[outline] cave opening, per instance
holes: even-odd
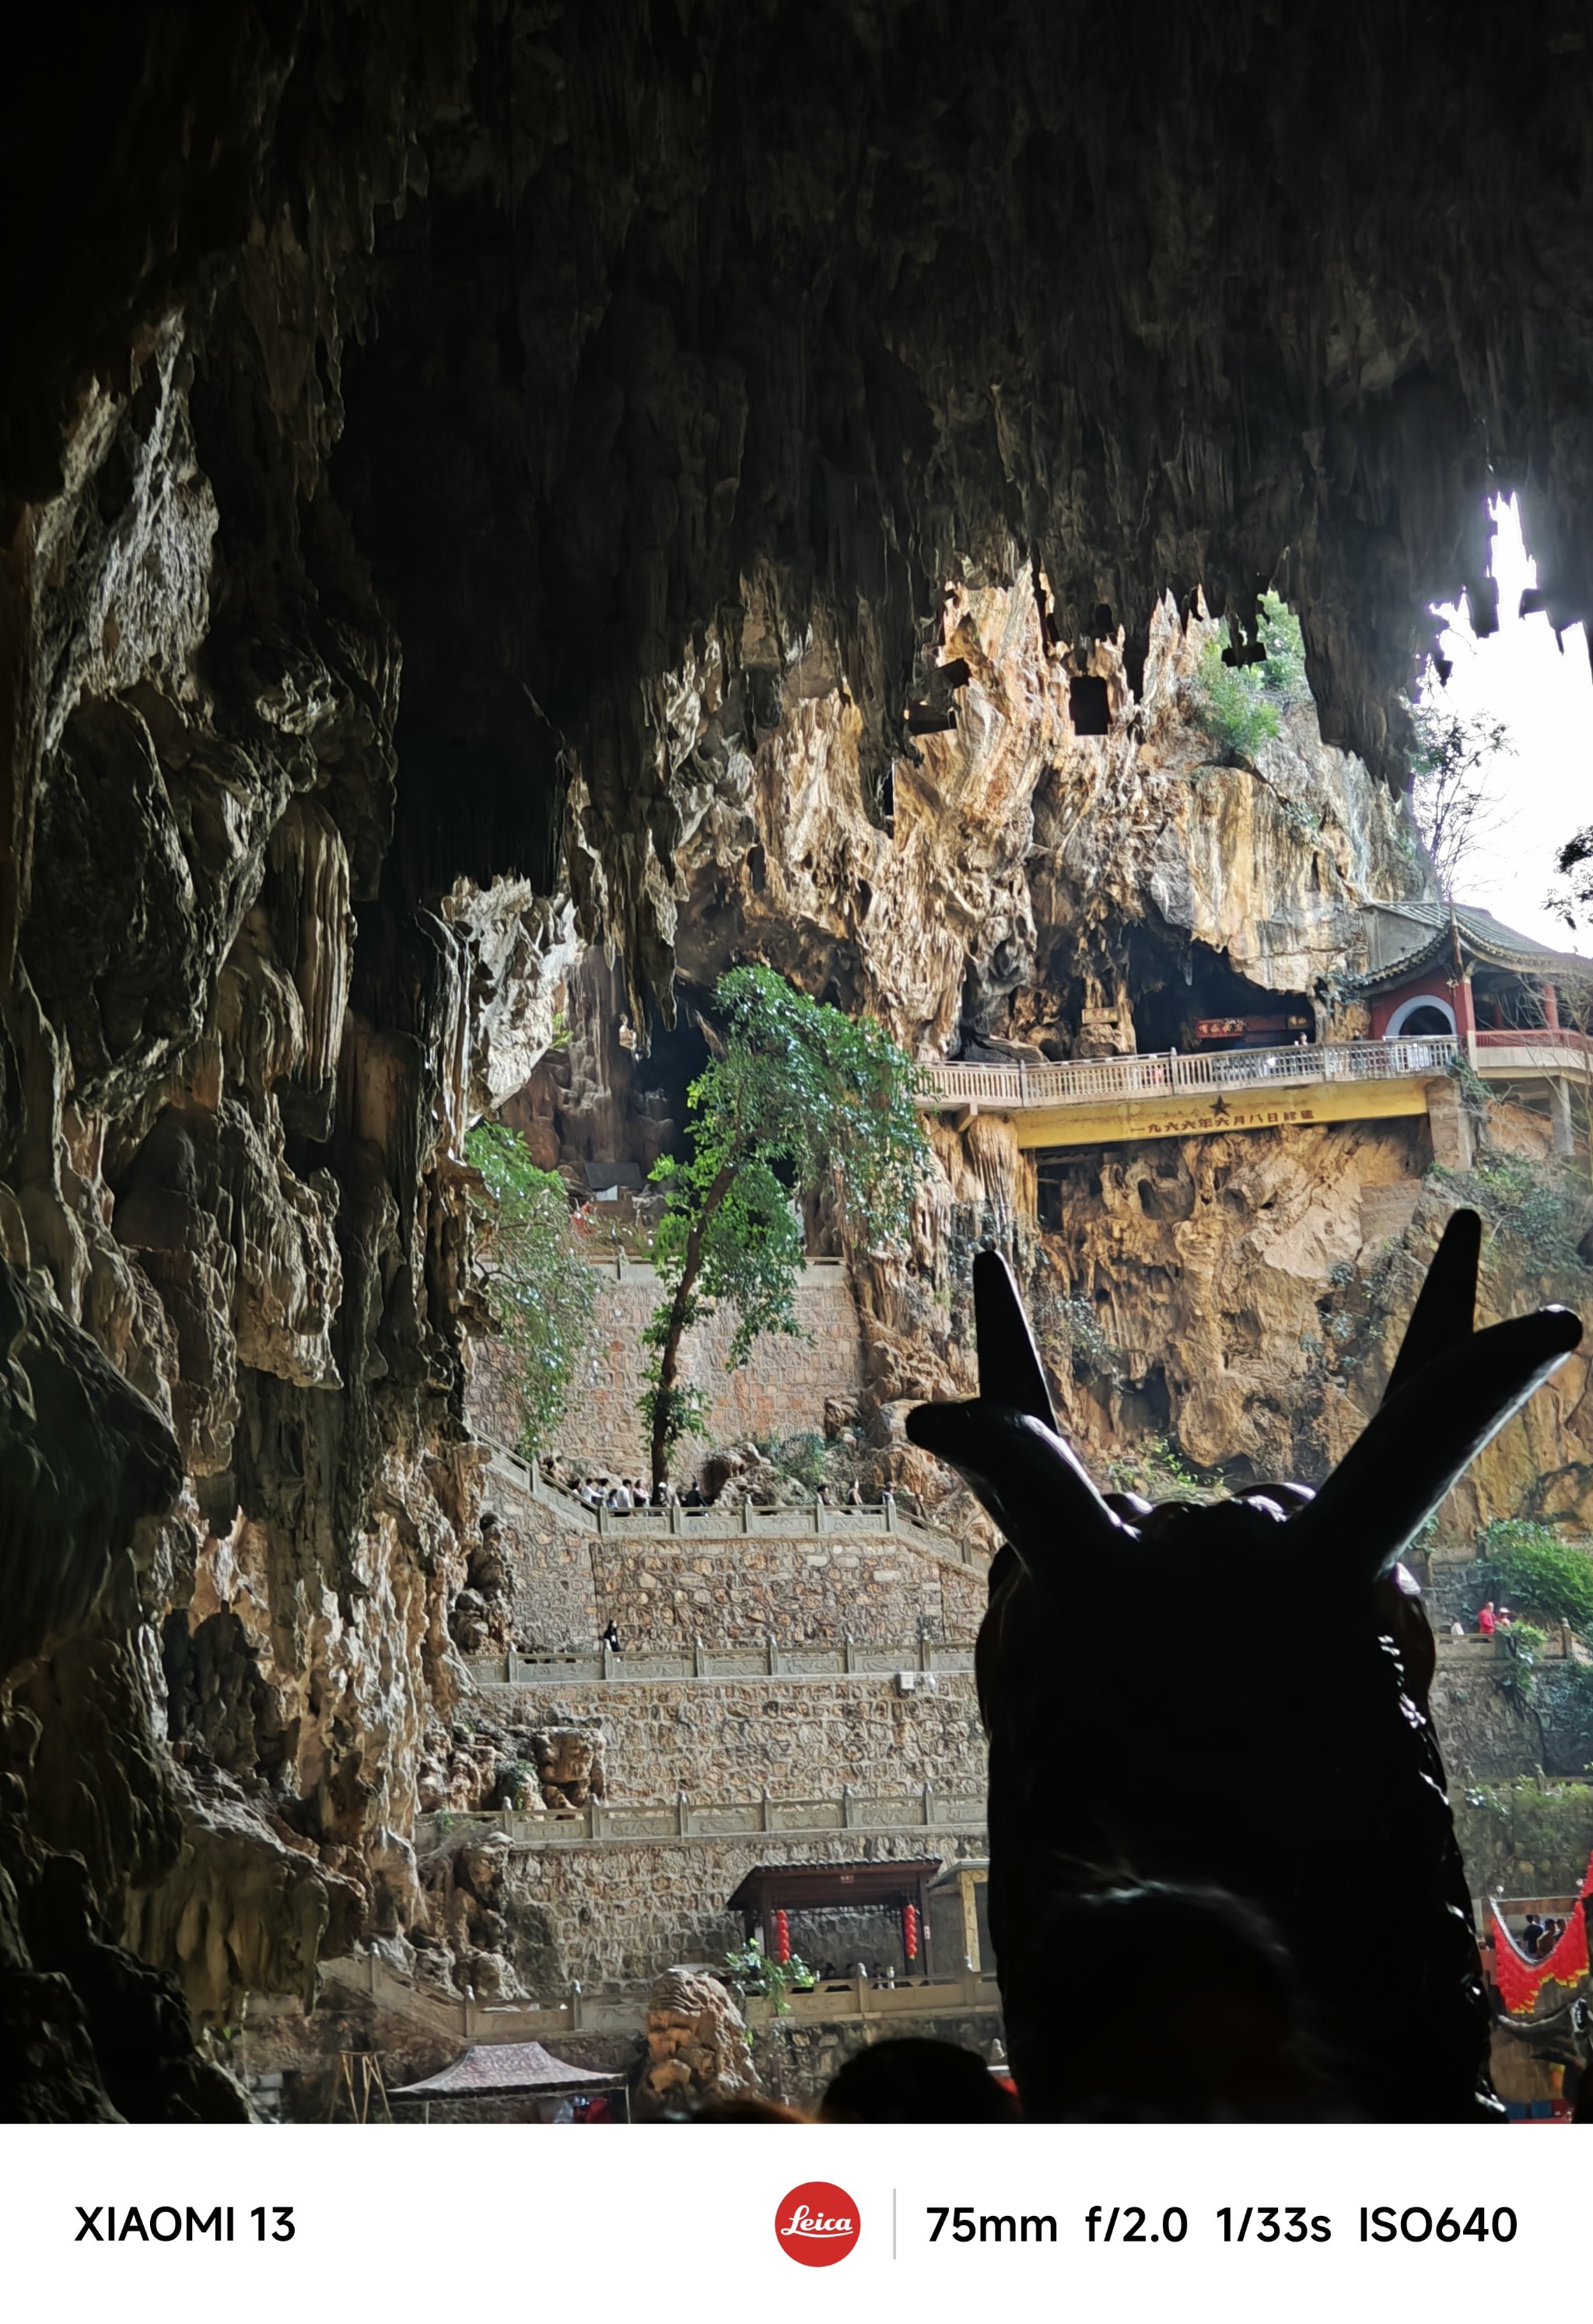
[[[1135,1044],[1142,1054],[1174,1050],[1187,1054],[1290,1047],[1316,1040],[1317,1010],[1308,994],[1266,987],[1234,969],[1226,956],[1196,941],[1190,945],[1182,973],[1165,974],[1140,989],[1134,1001]]]

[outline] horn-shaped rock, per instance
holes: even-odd
[[[968,1404],[919,1406],[907,1433],[964,1477],[1012,1545],[996,1559],[978,1656],[980,1695],[990,1737],[990,1914],[1014,2066],[1031,2115],[1068,2111],[1069,1975],[1054,1945],[1059,1898],[1108,1877],[1211,1885],[1263,1909],[1289,1948],[1339,2108],[1365,2117],[1410,2121],[1498,2118],[1487,2072],[1489,2019],[1438,1744],[1424,1708],[1432,1641],[1418,1600],[1387,1573],[1401,1548],[1478,1452],[1578,1343],[1580,1325],[1559,1309],[1473,1332],[1479,1222],[1463,1213],[1450,1222],[1412,1317],[1384,1406],[1315,1498],[1297,1485],[1257,1489],[1212,1507],[1105,1500],[1054,1427],[1044,1376],[1011,1279],[999,1259],[981,1258],[975,1278],[981,1396]],[[1397,2014],[1384,1954],[1344,1945],[1345,1910],[1367,1895],[1397,1939]],[[1091,1997],[1129,2009],[1145,1996]]]

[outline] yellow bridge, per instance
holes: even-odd
[[[1489,1082],[1512,1084],[1526,1101],[1546,1089],[1559,1150],[1569,1149],[1570,1079],[1593,1081],[1593,1047],[1581,1036],[1554,1028],[1496,1037],[1402,1038],[1188,1055],[1175,1052],[1048,1064],[939,1064],[921,1068],[920,1104],[951,1116],[959,1128],[981,1112],[1012,1119],[1020,1148],[1030,1150],[1422,1114],[1454,1093],[1452,1068],[1462,1052],[1476,1073]]]

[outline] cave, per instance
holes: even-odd
[[[1199,945],[1192,946],[1183,970],[1137,993],[1134,1001],[1136,1047],[1143,1052],[1176,1049],[1186,1054],[1286,1047],[1316,1039],[1316,1010],[1306,993],[1269,990],[1234,970],[1227,960]]]
[[[569,1514],[469,1417],[483,1329],[465,1137],[502,1120],[566,1177],[676,1152],[716,977],[757,960],[936,1065],[1073,1058],[1064,992],[1141,1053],[1314,1043],[1329,1015],[1294,947],[1241,954],[1191,865],[1232,835],[1192,783],[1186,677],[1204,641],[1253,660],[1268,590],[1298,613],[1312,695],[1300,763],[1380,878],[1418,885],[1395,829],[1441,601],[1464,596],[1479,635],[1494,622],[1490,500],[1515,492],[1555,630],[1593,619],[1593,43],[1560,5],[1429,14],[1380,0],[1142,11],[1131,71],[1091,11],[990,0],[974,44],[949,0],[462,0],[390,12],[293,3],[118,10],[79,42],[17,36],[4,157],[8,361],[0,393],[0,2113],[27,2120],[251,2121],[261,2109],[226,2042],[251,1996],[294,2006],[358,1960],[321,2022],[365,2043],[399,1943],[410,1987],[484,2006],[495,1978],[580,1975],[474,1824],[439,1872],[417,1859],[419,1821],[482,1814],[513,1789],[513,1732],[463,1718],[459,1629],[511,1686],[527,1643],[611,1683],[587,1539],[516,1598],[481,1561],[483,1475],[524,1496],[512,1554]],[[978,1111],[941,1118],[911,1265],[866,1254],[843,1285],[837,1217],[809,1205],[805,1356],[737,1406],[736,1457],[788,1432],[836,1442],[870,1481],[879,1555],[920,1556],[901,1413],[971,1382],[964,1246],[1096,1236],[1110,1198],[1172,1285],[1180,1233],[1224,1210],[1215,1161],[1117,1178],[1094,1157],[1034,1166]],[[936,1600],[882,1564],[878,1669],[851,1667],[816,1499],[748,1636],[694,1637],[714,1589],[684,1584],[657,1685],[709,1685],[689,1656],[780,1656],[778,1600],[819,1607],[799,1646],[898,1722],[969,1700],[935,1749],[981,1749],[968,1671],[935,1668]],[[1142,1430],[1170,1432],[1210,1384],[1157,1351],[1124,1397]],[[595,1409],[637,1330],[621,1252],[580,1395]],[[1334,1218],[1397,1213],[1407,1157],[1389,1130]],[[1257,1395],[1233,1460],[1263,1473],[1312,1432]],[[691,1810],[632,1774],[649,1841]],[[641,1948],[616,1917],[614,1983],[638,1979]],[[705,1903],[677,1958],[725,1949]],[[1334,871],[1337,931],[1365,900]],[[943,1586],[973,1604],[973,1549]]]

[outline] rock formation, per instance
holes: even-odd
[[[1424,18],[1358,0],[1329,20],[1255,7],[1152,11],[1128,61],[1087,20],[996,0],[973,54],[946,3],[354,8],[300,0],[287,9],[124,10],[31,70],[5,171],[9,362],[0,397],[0,2062],[34,2113],[224,2114],[241,2101],[181,2022],[225,2024],[245,1988],[296,1992],[364,1925],[438,1941],[404,1851],[417,1800],[472,1786],[455,1738],[462,1635],[496,1637],[477,1521],[480,1458],[460,1426],[469,1255],[463,1130],[527,1083],[583,942],[614,951],[612,995],[641,1038],[737,950],[758,950],[935,1050],[955,1038],[1124,1043],[1135,1007],[1203,945],[1267,990],[1312,985],[1346,931],[1340,908],[1389,865],[1397,815],[1356,763],[1310,751],[1192,779],[1168,744],[1199,591],[1249,651],[1257,588],[1275,579],[1300,609],[1323,733],[1393,782],[1430,600],[1464,584],[1487,625],[1485,491],[1519,485],[1552,619],[1586,613],[1588,44],[1557,0],[1432,42]],[[893,1411],[965,1366],[953,1260],[971,1235],[1032,1209],[1025,1166],[991,1125],[974,1125],[925,1209],[919,1269],[876,1269],[863,1296],[881,1452],[898,1457]],[[626,1111],[638,1153],[668,1139],[670,1088]],[[1074,1254],[1061,1292],[1094,1298],[1095,1258]],[[1283,1433],[1248,1410],[1247,1456]]]
[[[736,2098],[757,2091],[758,2080],[748,2049],[744,2022],[727,1988],[715,1976],[685,1968],[674,1968],[658,1977],[652,1989],[646,2023],[647,2061],[639,2094],[653,2110],[695,2107],[707,2102]]]

